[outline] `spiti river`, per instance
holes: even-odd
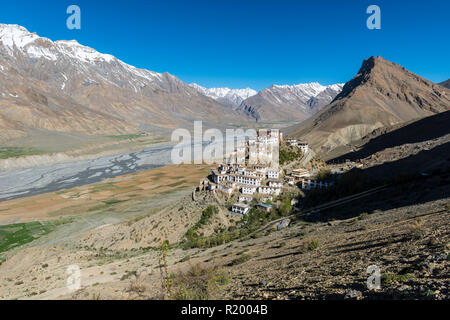
[[[58,164],[46,165],[25,169],[0,172],[0,201],[3,201],[71,188],[79,186],[97,183],[109,178],[155,168],[172,164],[171,155],[174,148],[183,148],[187,144],[181,145],[168,144],[150,147],[141,151],[126,154],[110,155],[92,159]],[[198,142],[205,146],[212,143],[208,141],[206,142]],[[211,142],[214,143],[223,143],[224,141]]]

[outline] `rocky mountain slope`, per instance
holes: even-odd
[[[237,107],[246,99],[257,94],[257,91],[250,88],[240,89],[218,88],[206,88],[194,83],[189,86],[194,88],[202,94],[211,98],[223,104],[233,108]]]
[[[379,57],[372,57],[364,61],[357,75],[345,85],[341,93],[337,95],[333,102],[314,116],[297,127],[289,130],[289,135],[299,137],[308,141],[315,150],[325,154],[338,147],[347,145],[362,138],[376,129],[403,123],[445,111],[450,109],[450,90],[429,81],[407,70],[401,66]]]
[[[402,125],[397,125],[390,127],[379,128],[356,143],[352,144],[353,151],[347,153],[332,161],[336,160],[340,162],[346,159],[355,160],[360,162],[363,169],[374,177],[394,177],[400,174],[414,174],[428,172],[445,168],[450,167],[450,132],[448,124],[450,123],[450,111],[448,111]]]
[[[443,82],[439,83],[440,85],[445,87],[449,89],[450,89],[450,79],[447,80]]]
[[[323,107],[332,101],[335,97],[342,89],[343,85],[339,84],[328,86],[323,86],[315,81],[311,83],[301,84],[291,86],[287,85],[274,85],[261,91],[257,94],[243,101],[237,109],[240,113],[251,117],[258,121],[295,119],[296,120],[304,120],[308,118]]]
[[[100,53],[75,41],[52,41],[46,38],[42,38],[20,26],[0,24],[0,122],[1,128],[0,139],[7,140],[26,135],[32,129],[100,135],[106,135],[136,132],[140,130],[169,129],[191,124],[193,119],[214,123],[242,122],[247,120],[216,101],[201,94],[196,90],[172,75],[136,68],[121,61],[110,55]]]

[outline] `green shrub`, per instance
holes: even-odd
[[[389,287],[393,285],[393,284],[406,282],[408,280],[414,278],[414,276],[409,274],[400,274],[386,273],[388,274],[383,274],[381,277],[381,283],[383,287]]]
[[[210,268],[199,265],[196,265],[191,267],[188,271],[184,273],[182,272],[171,275],[172,286],[173,290],[173,298],[177,300],[210,300],[219,298],[220,292],[220,287],[229,283],[230,280],[229,275],[217,268]]]
[[[214,214],[218,212],[218,208],[214,206],[209,206],[208,208],[203,211],[200,220],[192,227],[188,230],[186,235],[189,240],[195,240],[198,236],[196,233],[198,229],[207,224],[213,215]]]
[[[329,181],[333,180],[334,176],[329,168],[321,168],[317,174],[316,177],[318,180],[325,181]]]
[[[408,231],[409,237],[412,241],[413,239],[417,240],[423,237],[425,237],[424,236],[426,232],[426,228],[425,228],[423,223],[421,220],[417,219],[408,225]]]
[[[228,265],[229,266],[233,266],[241,264],[246,262],[248,261],[253,257],[249,254],[245,254],[231,261]]]
[[[281,165],[291,162],[295,160],[300,159],[303,157],[303,153],[297,148],[294,148],[290,147],[288,148],[284,148],[280,149],[279,154],[279,161]]]
[[[311,240],[307,242],[306,243],[306,247],[308,251],[313,251],[320,247],[320,242],[316,240]]]
[[[39,155],[44,154],[45,152],[31,148],[13,147],[0,147],[0,159],[17,158],[24,156]]]

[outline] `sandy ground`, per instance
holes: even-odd
[[[325,223],[310,224],[299,221],[280,231],[274,230],[253,239],[245,239],[205,250],[193,249],[189,250],[173,249],[168,253],[169,272],[185,271],[195,264],[218,266],[230,274],[232,281],[221,290],[221,297],[231,299],[292,299],[343,298],[352,289],[361,293],[361,298],[399,298],[406,297],[448,299],[449,269],[448,261],[449,213],[445,208],[448,200],[438,200],[421,205],[374,213],[362,219],[349,219]],[[100,248],[75,246],[68,242],[52,246],[37,246],[18,251],[0,266],[0,296],[4,299],[153,299],[159,295],[161,281],[158,251],[150,249]],[[366,286],[366,267],[374,264],[380,267],[382,274],[390,275],[407,274],[406,280],[390,283],[384,282],[381,290],[369,291]],[[81,271],[81,288],[72,292],[67,286],[67,267],[77,265]],[[421,217],[425,234],[420,238],[411,239],[410,223]],[[250,259],[234,267],[229,263],[245,254]],[[319,247],[313,250],[307,248],[311,240],[318,241]],[[133,287],[137,282],[142,291],[136,292]]]
[[[118,212],[123,206],[130,207],[131,203],[138,203],[146,199],[159,196],[170,190],[186,188],[190,191],[210,171],[208,166],[181,165],[179,166],[169,166],[108,179],[99,184],[77,187],[72,189],[48,193],[15,200],[0,202],[0,225],[23,222],[53,220],[61,217],[91,214],[108,208],[108,201],[118,201],[113,207]]]

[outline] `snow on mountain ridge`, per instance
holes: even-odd
[[[304,83],[293,85],[274,85],[271,87],[263,90],[274,91],[280,94],[284,98],[288,100],[293,100],[291,99],[299,98],[302,100],[306,101],[312,97],[316,96],[328,88],[317,82],[312,82],[310,83]]]
[[[313,114],[332,101],[335,97],[342,89],[343,85],[337,84],[329,86],[324,86],[317,82],[304,83],[293,85],[273,85],[268,88],[262,90],[256,95],[244,100],[236,110],[243,114],[256,119],[257,121],[262,120],[282,120],[286,118],[292,119],[305,120]]]
[[[25,46],[39,38],[35,33],[31,33],[25,28],[21,26],[17,25],[12,25],[0,24],[0,39],[4,45],[12,49],[14,45],[20,49],[24,48]]]
[[[39,37],[36,33],[32,33],[22,26],[16,25],[0,24],[0,40],[10,55],[13,55],[13,51],[15,47],[23,53],[32,58],[45,58],[49,60],[57,60],[60,55],[68,56],[70,58],[78,60],[84,63],[92,64],[103,61],[108,63],[117,62],[130,71],[134,73],[138,76],[152,81],[156,78],[160,78],[161,74],[145,69],[139,69],[124,62],[109,54],[101,53],[90,47],[82,45],[75,40],[61,40],[53,41],[44,37]],[[36,42],[41,40],[41,43]]]
[[[272,85],[271,87],[261,90],[259,94],[266,97],[274,102],[279,104],[286,103],[299,103],[299,102],[305,106],[308,105],[310,100],[331,91],[331,93],[335,92],[339,92],[342,90],[343,84],[335,84],[327,86],[322,85],[317,82],[312,82],[308,83],[302,83],[294,85]]]
[[[342,90],[343,84],[336,84],[325,86],[317,82],[312,82],[308,83],[302,83],[294,85],[273,85],[258,92],[250,88],[244,89],[230,89],[226,87],[220,88],[206,88],[194,83],[189,85],[202,94],[231,107],[239,107],[243,101],[256,95],[260,95],[263,96],[277,104],[290,103],[296,103],[300,102],[306,110],[310,100],[320,96],[330,96],[330,102],[334,96],[334,92],[338,93]]]
[[[83,61],[88,63],[94,61],[103,60],[107,62],[110,62],[116,59],[114,56],[107,54],[103,54],[89,47],[81,45],[75,40],[60,40],[54,42],[58,48],[66,54],[72,57]]]
[[[235,107],[239,106],[242,101],[252,96],[257,94],[257,91],[250,88],[240,89],[231,89],[226,87],[220,88],[206,88],[199,85],[195,83],[190,84],[190,86],[195,89],[202,94],[231,107]]]
[[[14,58],[16,50],[26,57],[34,59],[39,59],[43,58],[50,61],[56,61],[63,58],[76,62],[76,65],[83,65],[79,69],[79,73],[86,73],[86,83],[90,82],[90,77],[89,72],[86,67],[94,66],[102,79],[119,86],[123,86],[123,80],[120,74],[124,72],[128,72],[133,76],[126,82],[137,91],[138,86],[142,88],[146,86],[146,81],[153,83],[156,81],[164,82],[164,78],[171,81],[175,82],[176,77],[168,74],[164,77],[163,74],[144,69],[139,69],[124,62],[111,55],[101,53],[92,48],[82,45],[75,40],[61,40],[53,41],[44,37],[40,37],[35,33],[31,33],[25,28],[18,25],[0,24],[0,48]],[[109,79],[109,72],[103,74],[99,73],[100,69],[96,67],[101,63],[105,63],[109,64],[113,71],[116,81]]]

